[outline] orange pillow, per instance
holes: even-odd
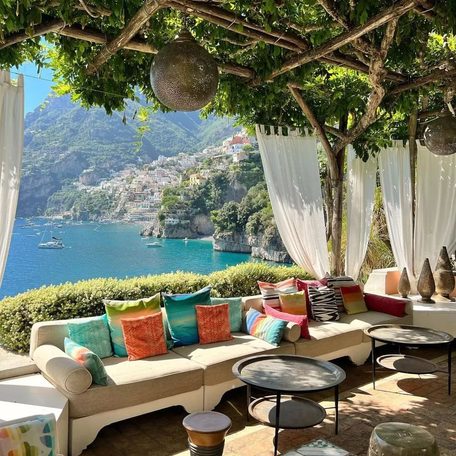
[[[121,324],[126,348],[129,360],[136,360],[163,354],[167,353],[167,347],[164,332],[162,313],[159,312],[155,314],[133,318],[127,318],[121,319]]]
[[[195,305],[198,330],[199,340],[200,344],[206,344],[225,341],[233,339],[230,330],[229,307],[228,302],[223,304],[215,305]]]
[[[281,311],[289,314],[300,315],[307,315],[307,303],[305,293],[304,291],[294,293],[290,294],[279,295],[279,298],[281,306]]]

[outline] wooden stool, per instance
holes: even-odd
[[[183,425],[187,432],[190,452],[190,456],[221,456],[223,453],[225,436],[231,427],[231,420],[225,415],[218,412],[196,412],[185,417],[183,421]]]
[[[404,423],[393,422],[389,423],[383,423],[375,427],[371,435],[368,456],[415,456],[419,454],[421,456],[437,456],[440,454],[434,436],[427,431],[419,427]]]

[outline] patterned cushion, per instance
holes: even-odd
[[[229,303],[207,306],[195,305],[199,340],[201,344],[206,344],[225,341],[233,339],[230,330]]]
[[[127,352],[124,341],[121,323],[121,318],[131,318],[150,315],[160,312],[160,292],[151,297],[135,300],[126,301],[108,300],[104,300],[105,307],[109,325],[114,352],[115,356],[125,357],[127,356]]]
[[[279,296],[280,301],[281,311],[291,314],[300,315],[307,315],[307,304],[304,290],[296,293],[288,294]]]
[[[263,314],[252,308],[250,308],[246,315],[246,327],[249,334],[264,340],[269,343],[278,346],[282,338],[284,330],[287,324],[287,321],[279,319]]]
[[[307,315],[299,315],[282,312],[270,307],[266,304],[264,307],[266,315],[276,318],[284,320],[288,322],[292,322],[298,324],[301,328],[301,337],[303,338],[310,339],[310,335],[308,325],[308,319]]]
[[[0,423],[0,455],[5,456],[56,456],[56,422],[53,414],[47,415],[38,415],[29,417],[4,424]]]
[[[237,332],[241,331],[242,325],[242,297],[223,298],[219,298],[211,297],[210,300],[212,305],[227,303],[229,304],[229,310],[230,326],[231,332]]]
[[[327,277],[327,287],[333,289],[335,293],[335,298],[339,313],[345,312],[342,296],[340,289],[341,287],[350,286],[355,286],[356,284],[352,278],[347,276],[343,276],[339,277]]]
[[[271,283],[258,281],[258,285],[263,299],[263,305],[266,304],[274,308],[280,309],[280,304],[279,295],[284,294],[297,293],[297,286],[295,278],[291,278],[281,282],[275,283]]]
[[[198,334],[195,305],[211,305],[210,294],[211,287],[205,287],[197,292],[190,294],[175,294],[177,295],[164,294],[164,302],[167,314],[169,328],[175,346],[189,345],[198,343],[199,339]]]
[[[69,338],[78,344],[89,349],[101,358],[109,357],[113,355],[111,340],[106,314],[91,320],[79,322],[71,322],[67,323],[68,332]]]
[[[348,315],[366,312],[368,311],[366,304],[364,300],[363,294],[359,286],[357,285],[350,287],[341,287],[340,290],[342,295],[344,307]]]
[[[96,354],[85,347],[66,337],[64,341],[64,348],[66,353],[72,358],[87,369],[92,376],[93,382],[99,385],[107,386],[107,374],[102,361]]]
[[[307,314],[310,318],[311,314],[310,299],[309,300],[308,287],[310,286],[317,287],[317,288],[324,285],[321,281],[317,280],[303,280],[298,278],[297,281],[297,287],[299,291],[304,291],[304,292],[306,299],[307,310]]]
[[[334,290],[327,287],[309,287],[308,290],[312,314],[312,318],[317,321],[334,321],[339,319],[338,307],[336,303]]]
[[[127,351],[129,361],[137,360],[167,353],[167,345],[165,337],[163,321],[161,312],[155,314],[133,318],[122,318],[121,323],[123,331],[125,344]]]

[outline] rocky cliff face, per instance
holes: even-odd
[[[242,253],[252,253],[252,248],[248,241],[247,237],[237,233],[232,234],[222,234],[214,236],[213,245],[213,249],[217,251],[233,252]]]
[[[151,226],[144,228],[141,232],[141,236],[152,236],[175,239],[183,239],[185,238],[194,239],[205,236],[211,236],[214,232],[214,227],[208,215],[199,214],[194,216],[188,221],[176,224],[167,224],[161,225],[157,223]]]

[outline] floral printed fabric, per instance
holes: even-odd
[[[195,305],[199,339],[201,344],[206,344],[231,340],[232,338],[230,331],[229,303],[222,304],[207,306]]]

